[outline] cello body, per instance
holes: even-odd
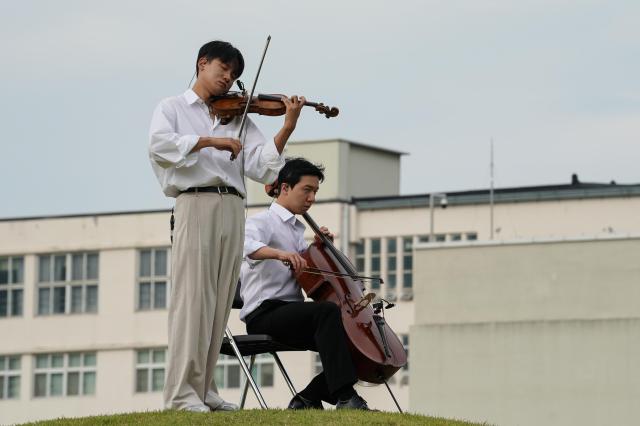
[[[357,277],[355,269],[349,260],[335,248],[329,239],[321,233],[313,220],[306,213],[302,215],[322,241],[313,243],[302,255],[309,267],[340,274],[342,276],[332,275],[321,275],[302,272],[297,280],[307,295],[315,301],[331,301],[341,308],[342,320],[358,377],[362,381],[378,384],[383,383],[407,363],[407,355],[401,341],[386,322],[383,316],[376,314],[370,303],[374,296],[373,294],[365,295],[363,283]]]

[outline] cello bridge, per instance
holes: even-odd
[[[356,314],[358,313],[367,307],[376,296],[376,294],[372,292],[370,292],[362,297],[359,301],[354,304],[354,313]]]

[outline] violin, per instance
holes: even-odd
[[[242,116],[247,105],[247,101],[248,97],[245,92],[229,92],[223,95],[212,96],[208,103],[211,113],[219,117],[223,125],[227,124],[237,116]],[[249,106],[248,113],[256,113],[260,115],[273,116],[280,116],[286,114],[286,108],[284,103],[281,99],[283,95],[271,94],[260,94],[253,97]],[[310,102],[305,102],[304,105],[312,107],[321,114],[325,115],[327,118],[336,117],[339,113],[339,108],[326,106],[322,103]]]
[[[314,242],[302,255],[308,265],[296,279],[309,297],[317,301],[322,300],[331,301],[341,308],[342,320],[359,380],[371,383],[382,384],[407,363],[407,354],[401,341],[388,324],[380,311],[384,312],[381,303],[371,304],[376,295],[372,293],[364,294],[362,281],[364,277],[358,276],[354,267],[346,256],[339,251],[308,214],[304,212],[303,217],[318,237],[319,241]],[[375,309],[372,305],[379,305]]]

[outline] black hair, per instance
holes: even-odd
[[[240,51],[228,42],[216,40],[204,44],[199,50],[196,62],[196,75],[199,75],[198,61],[204,57],[209,62],[215,59],[219,59],[222,62],[229,65],[234,69],[233,76],[235,80],[242,75],[244,68],[244,60]]]
[[[268,194],[271,196],[275,196],[279,195],[281,186],[284,182],[292,188],[299,182],[303,176],[317,176],[321,183],[324,179],[324,172],[325,168],[321,165],[316,165],[301,157],[295,158],[288,158],[279,173],[277,180]]]

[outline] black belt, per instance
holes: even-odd
[[[227,186],[208,186],[206,187],[192,187],[180,192],[183,193],[195,193],[204,192],[224,194],[228,194],[235,195],[241,198],[245,198],[236,188]]]

